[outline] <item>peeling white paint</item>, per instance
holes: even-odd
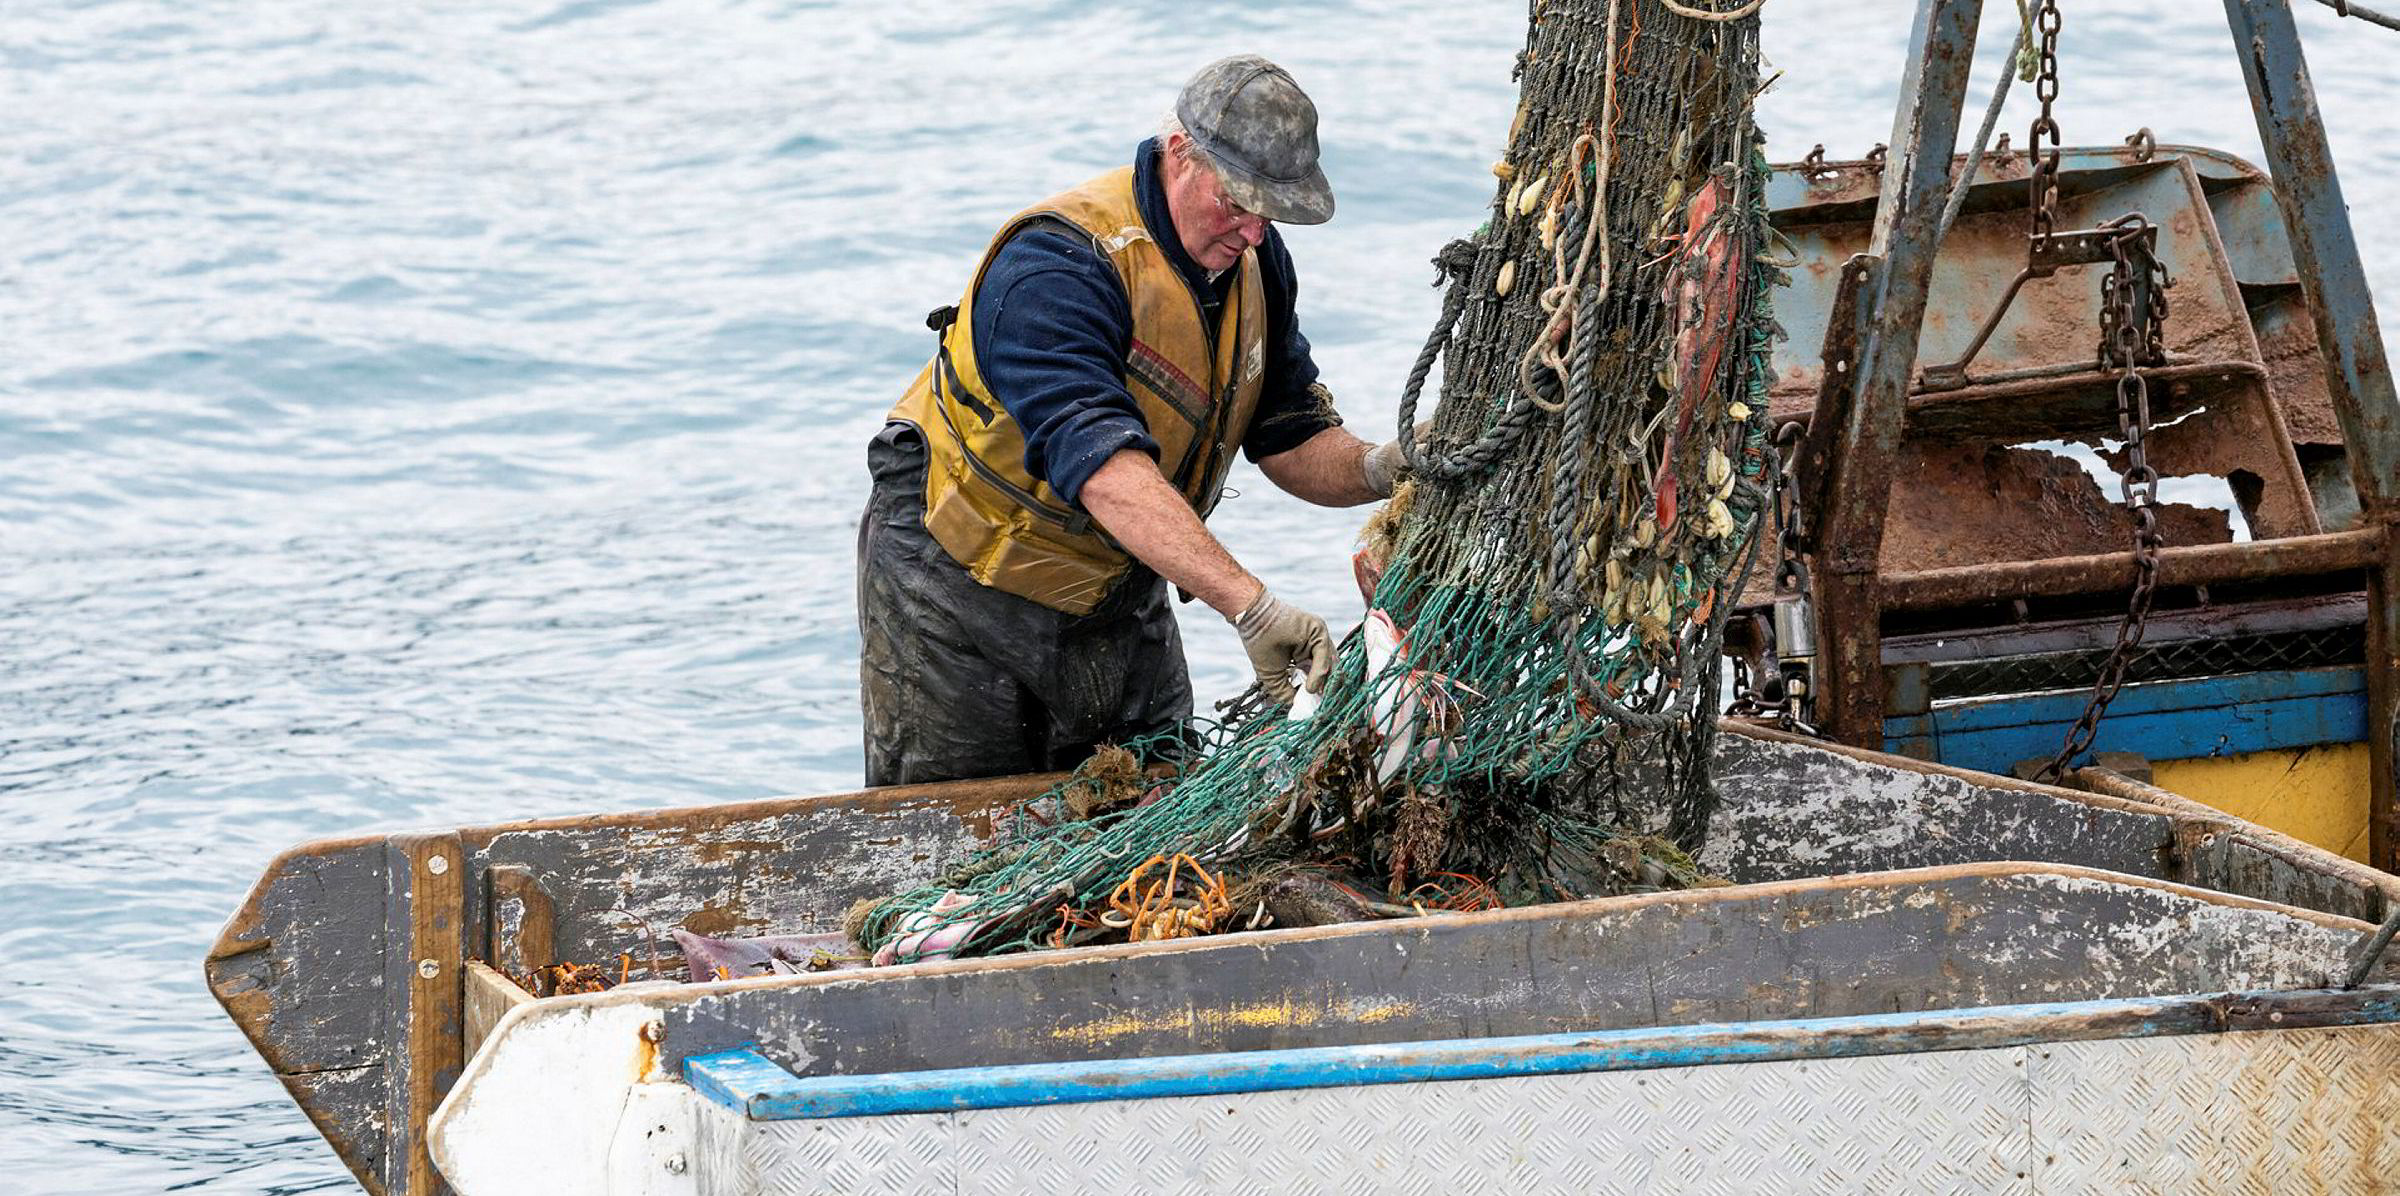
[[[1721,739],[1717,760],[1720,805],[1699,858],[1703,868],[1743,881],[1992,859],[2023,858],[2132,867],[2153,842],[2164,842],[2170,823],[2163,813],[2140,813],[2044,788],[2011,786],[1996,776],[1988,786],[1949,773],[1919,771],[1830,750],[1728,734]]]
[[[825,1027],[815,1019],[806,1019],[785,1033],[763,1033],[759,1040],[762,1051],[797,1074],[805,1074],[821,1056],[812,1050],[810,1044],[823,1042],[830,1036]]]
[[[2126,919],[2092,930],[2103,936],[2086,944],[2085,953],[2092,966],[2118,968],[2128,959],[2169,958],[2213,981],[2211,987],[2245,990],[2317,987],[2341,974],[2360,932],[2258,904],[2205,901],[2169,890],[2151,890],[2155,912],[2145,917],[2129,909]],[[2101,876],[2066,874],[2028,874],[2019,883],[2078,895],[2125,889]]]

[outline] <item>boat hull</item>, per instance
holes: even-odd
[[[557,1169],[565,1190],[597,1190],[628,1101],[679,1101],[688,1060],[748,1046],[795,1075],[862,1077],[955,1068],[1332,1048],[2254,990],[2307,990],[2337,984],[2366,930],[2400,905],[2399,879],[2155,790],[2080,793],[1727,724],[1714,761],[1721,797],[1701,863],[1734,886],[1478,914],[794,976],[530,1000],[483,961],[516,974],[558,959],[646,965],[648,928],[727,934],[824,929],[857,897],[884,893],[971,850],[995,813],[1049,783],[1027,778],[328,841],[293,849],[271,867],[211,953],[210,986],[370,1192],[440,1193],[438,1104],[460,1117],[477,1069],[527,1050],[547,1060],[551,1092],[529,1104],[556,1128],[492,1137]],[[534,1051],[529,1028],[606,1017],[610,1048]]]
[[[2400,1162],[2400,1021],[2390,993],[2280,994],[2076,1003],[1579,1034],[803,1079],[750,1051],[691,1060],[688,1080],[634,1085],[608,1135],[587,1144],[600,1192],[713,1196],[761,1193],[1485,1192],[1544,1193],[1927,1191],[1993,1192],[2381,1193]],[[539,1050],[497,1052],[480,1061],[434,1128],[437,1156],[462,1192],[507,1191],[562,1177],[542,1150],[540,1113],[564,1063],[608,1051],[556,1033]],[[589,1019],[580,1025],[597,1041],[610,1027]]]

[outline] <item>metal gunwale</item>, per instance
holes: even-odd
[[[1640,1028],[1594,1032],[1388,1043],[854,1075],[796,1076],[752,1049],[728,1051],[686,1059],[683,1078],[699,1094],[754,1121],[808,1120],[1278,1091],[1987,1049],[2045,1043],[2400,1023],[2400,986],[2238,993],[2029,1004],[1824,1018]]]

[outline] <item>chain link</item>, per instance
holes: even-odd
[[[2059,126],[2053,115],[2052,107],[2059,94],[2057,44],[2063,21],[2055,0],[2042,0],[2035,21],[2038,37],[2038,72],[2033,82],[2041,110],[2030,128],[2027,149],[2032,170],[2028,174],[2030,231],[2039,251],[2047,251],[2054,232],[2062,155]]]
[[[1774,590],[1778,604],[1787,601],[1814,604],[1805,555],[1805,514],[1799,503],[1799,460],[1803,450],[1804,426],[1792,421],[1781,426],[1773,438],[1779,461],[1766,495],[1764,527],[1777,529],[1778,539]],[[1769,632],[1770,647],[1754,670],[1749,658],[1734,655],[1734,699],[1725,711],[1726,716],[1770,722],[1786,731],[1823,739],[1823,733],[1808,720],[1813,693],[1805,674],[1787,674],[1777,661],[1778,653],[1791,645],[1782,644]]]
[[[2100,366],[2116,370],[2117,419],[2125,459],[2120,496],[2133,520],[2136,575],[2128,606],[2085,708],[2069,732],[2058,754],[2037,775],[2037,779],[2055,779],[2090,748],[2105,710],[2121,688],[2142,641],[2157,582],[2163,537],[2156,518],[2158,475],[2146,460],[2145,437],[2151,424],[2148,383],[2142,366],[2162,360],[2167,287],[2172,283],[2152,249],[2152,225],[2138,213],[2111,224],[2113,264],[2102,285]]]
[[[2155,235],[2147,219],[2137,214],[2110,224],[2113,264],[2102,285],[2100,368],[2115,370],[2118,427],[2125,460],[2120,495],[2132,519],[2136,574],[2126,613],[2087,704],[2056,755],[2037,776],[2054,779],[2090,748],[2106,709],[2120,689],[2144,634],[2156,587],[2162,538],[2156,509],[2158,475],[2147,462],[2144,438],[2150,426],[2148,383],[2142,367],[2162,360],[2168,279],[2152,248]],[[2060,93],[2057,47],[2064,20],[2055,0],[2041,0],[2033,21],[2038,35],[2038,63],[2033,83],[2040,110],[2029,131],[2028,203],[2033,260],[2049,256],[2055,231],[2062,155],[2060,129],[2052,109]]]

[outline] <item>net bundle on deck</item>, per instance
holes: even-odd
[[[1521,91],[1487,224],[1439,254],[1445,308],[1403,396],[1400,428],[1411,428],[1428,377],[1440,372],[1439,411],[1400,491],[1368,524],[1357,566],[1371,611],[1345,641],[1320,705],[1303,716],[1250,699],[1179,755],[1145,743],[1100,753],[1072,780],[1013,813],[984,852],[923,886],[853,910],[851,937],[888,961],[1557,900],[1703,882],[1689,860],[1706,830],[1719,635],[1754,548],[1771,457],[1765,425],[1770,339],[1763,158],[1752,116],[1759,66],[1756,16],[1717,17],[1672,0],[1537,0],[1518,69]]]

